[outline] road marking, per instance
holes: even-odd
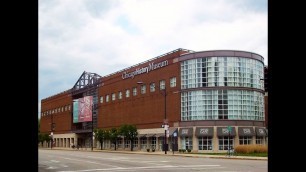
[[[61,161],[54,160],[51,160],[49,161],[54,162],[57,163]]]
[[[118,166],[115,166],[107,164],[99,163],[92,161],[86,161],[78,159],[68,158],[63,158],[69,160],[78,161],[90,163],[102,165],[114,167],[118,168]]]
[[[146,169],[152,169],[169,168],[177,168],[188,167],[192,167],[192,165],[184,166],[164,165],[166,166],[157,166],[141,167],[126,167],[128,168],[120,167],[116,168],[100,169],[91,169],[83,170],[67,171],[57,171],[60,172],[83,172],[100,171],[106,171],[123,170],[129,170]],[[221,165],[195,165],[193,166],[204,167],[210,167],[221,168],[225,168],[223,167],[218,167]],[[215,169],[213,168],[200,168],[203,169]]]

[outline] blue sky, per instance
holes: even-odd
[[[40,115],[40,100],[72,88],[83,71],[92,72],[103,76],[179,48],[183,48],[198,51],[228,49],[254,52],[264,56],[266,66],[268,58],[267,35],[267,0],[151,0],[39,0],[39,75],[38,110]]]

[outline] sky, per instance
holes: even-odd
[[[268,29],[267,0],[139,0],[39,0],[39,12],[38,17],[39,31],[38,82],[38,115],[40,119],[41,100],[72,88],[84,71],[104,76],[180,48],[196,51],[221,50],[237,50],[253,52],[263,56],[265,65],[268,65]]]

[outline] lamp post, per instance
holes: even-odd
[[[53,132],[51,132],[51,148],[52,150],[53,138]]]
[[[51,114],[51,135],[50,133],[51,137],[51,150],[53,146],[53,135],[54,127],[53,118],[53,114]]]
[[[166,89],[166,83],[165,86],[163,90],[163,93],[162,93],[164,97],[164,120],[163,124],[165,125],[163,125],[165,130],[164,137],[164,146],[165,154],[167,154],[167,148],[168,150],[167,141],[167,131],[169,127],[168,123],[165,121],[167,121],[166,110],[166,98],[167,94]],[[142,85],[145,83],[141,81],[140,81],[138,82],[137,83],[137,84]],[[159,88],[160,90],[160,87]]]
[[[92,121],[92,125],[91,130],[92,128],[91,135],[91,143],[92,141],[91,147],[91,151],[93,151],[93,138],[94,140],[93,136],[94,138],[93,127],[94,129],[93,122],[93,114],[94,106],[92,102],[92,118],[91,123]]]

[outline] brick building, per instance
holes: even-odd
[[[196,52],[184,49],[178,49],[173,51],[105,76],[101,76],[94,73],[84,72],[74,86],[68,90],[42,100],[41,105],[41,132],[53,133],[54,142],[52,146],[69,147],[73,144],[91,148],[91,135],[92,127],[105,129],[116,128],[123,124],[135,124],[138,130],[138,138],[134,143],[134,150],[143,150],[154,147],[158,151],[162,151],[165,135],[168,150],[190,149],[194,152],[223,152],[234,146],[242,144],[266,144],[267,131],[265,127],[264,84],[261,80],[264,76],[264,68],[263,57],[255,53],[240,51],[224,50]],[[76,99],[93,95],[93,121],[73,123],[73,103]],[[118,149],[130,149],[131,144],[123,138],[118,138]],[[104,149],[112,149],[112,144],[106,140],[103,144]],[[168,129],[163,128],[164,124],[170,125]],[[101,146],[94,141],[94,147]]]

